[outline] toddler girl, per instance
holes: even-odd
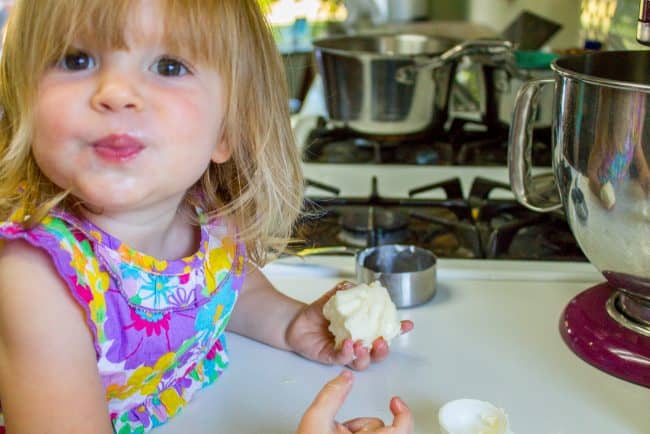
[[[256,0],[20,0],[14,5],[8,21],[0,66],[0,235],[5,241],[0,253],[0,400],[9,433],[143,433],[175,416],[198,390],[214,382],[228,365],[224,329],[229,330],[323,363],[346,364],[360,370],[388,355],[386,343],[379,339],[370,351],[349,340],[336,351],[320,309],[336,288],[308,307],[276,291],[257,267],[284,248],[302,201],[302,178],[288,119],[287,96],[281,61]]]

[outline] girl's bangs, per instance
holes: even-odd
[[[126,34],[131,24],[130,16],[133,9],[138,7],[141,1],[158,1],[162,9],[162,42],[169,53],[187,56],[196,61],[215,64],[219,38],[219,30],[223,25],[223,17],[227,8],[219,7],[227,3],[222,0],[104,0],[59,0],[55,2],[49,1],[37,2],[56,6],[46,13],[33,12],[43,19],[38,27],[42,30],[36,36],[41,43],[34,41],[42,53],[51,61],[58,59],[77,41],[82,41],[92,49],[102,50],[109,49],[128,49]]]

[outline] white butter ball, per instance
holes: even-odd
[[[337,291],[328,301],[323,308],[323,315],[330,321],[329,330],[335,337],[335,345],[338,349],[346,338],[350,338],[355,342],[359,340],[363,342],[363,345],[369,348],[378,337],[383,337],[387,343],[400,333],[401,324],[397,317],[397,310],[386,289],[376,280],[369,285],[361,284],[349,289]]]

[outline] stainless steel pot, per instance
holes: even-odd
[[[321,39],[314,42],[314,52],[324,85],[326,103],[330,120],[361,133],[373,135],[404,135],[442,127],[447,119],[450,88],[457,61],[464,56],[478,53],[500,56],[511,52],[512,46],[508,41],[496,40],[469,41],[461,44],[446,38],[414,34],[387,34],[383,35],[351,36]]]
[[[618,309],[646,326],[645,332],[650,336],[650,170],[648,165],[650,151],[650,51],[625,51],[592,53],[558,59],[553,64],[554,78],[532,81],[523,85],[516,100],[510,137],[509,166],[512,188],[518,200],[531,209],[543,212],[563,207],[575,237],[588,258],[603,274],[610,284],[621,291]],[[553,137],[554,147],[553,174],[536,177],[531,176],[531,128],[532,108],[541,88],[547,84],[554,84]]]
[[[392,300],[397,308],[412,307],[427,302],[436,294],[436,257],[431,251],[411,245],[402,245],[388,244],[359,250],[347,247],[325,247],[305,249],[297,253],[300,256],[305,256],[329,254],[354,254],[356,276],[358,283],[370,283],[377,280],[387,289]]]

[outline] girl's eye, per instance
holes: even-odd
[[[167,57],[163,57],[156,62],[152,67],[154,72],[163,76],[178,77],[186,75],[189,71],[187,67],[181,62],[172,58]]]
[[[95,67],[95,62],[93,58],[86,53],[82,52],[75,52],[66,54],[58,63],[58,66],[64,70],[75,71],[80,71],[89,69]]]

